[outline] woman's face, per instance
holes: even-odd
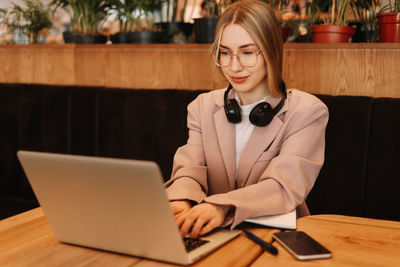
[[[227,66],[221,66],[222,72],[226,78],[235,90],[240,100],[242,105],[247,105],[256,102],[265,97],[268,93],[268,86],[266,81],[267,77],[267,68],[263,56],[249,33],[241,26],[237,24],[230,24],[225,27],[221,36],[220,45],[220,61],[222,56],[228,59],[231,54],[242,56],[243,59],[241,63],[237,56],[233,56]],[[255,64],[251,66],[246,66],[246,61],[244,57],[253,52],[254,52],[257,59]]]

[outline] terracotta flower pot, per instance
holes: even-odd
[[[378,15],[377,16],[378,21],[379,25],[379,32],[380,42],[400,42],[400,12],[392,12],[388,13],[382,13]]]
[[[350,37],[355,33],[355,29],[352,27],[347,26],[329,25],[322,24],[320,25],[313,25],[312,27],[313,41],[315,43],[345,43],[349,42]]]

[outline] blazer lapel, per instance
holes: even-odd
[[[241,188],[246,182],[249,176],[251,170],[253,166],[256,161],[260,156],[268,147],[272,143],[283,124],[283,114],[288,110],[288,104],[286,100],[282,108],[278,113],[268,125],[264,127],[259,127],[255,126],[253,131],[243,151],[239,160],[238,173],[238,184]],[[275,102],[270,104],[276,107],[276,100],[272,100]]]
[[[235,133],[235,124],[229,123],[226,117],[225,112],[222,106],[214,115],[214,119],[216,131],[221,152],[231,187],[231,188],[235,188],[235,178],[236,164],[235,160],[236,156]]]

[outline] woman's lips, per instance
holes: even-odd
[[[245,82],[248,77],[249,76],[239,77],[235,77],[231,76],[232,81],[235,83],[241,83]]]

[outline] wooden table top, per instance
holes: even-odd
[[[267,253],[263,253],[254,263],[252,266],[256,267],[265,266],[292,266],[393,266],[400,266],[400,222],[354,217],[335,215],[314,215],[299,219],[297,223],[297,230],[305,232],[313,238],[332,251],[333,258],[308,261],[298,261],[290,254],[278,243],[274,242],[280,252],[277,258]]]
[[[344,266],[395,266],[400,263],[400,222],[389,221],[334,215],[314,215],[298,219],[298,230],[304,231],[331,250],[334,256],[330,259],[307,261],[298,261],[276,242],[273,243],[279,248],[279,254],[275,256],[262,251],[260,247],[251,241],[242,234],[237,238],[197,263],[193,266],[267,266],[289,266],[303,265]],[[138,266],[176,266],[174,265],[113,253],[60,243],[53,234],[41,208],[38,208],[0,221],[0,266]],[[271,233],[276,229],[252,228],[250,230],[268,242],[272,241]]]

